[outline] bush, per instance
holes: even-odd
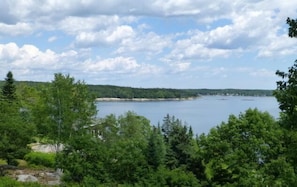
[[[146,183],[139,186],[193,186],[197,187],[201,186],[198,179],[197,179],[193,173],[183,170],[185,169],[180,168],[176,168],[172,170],[162,167],[161,167],[155,172],[151,173],[149,178],[145,181],[144,182]]]
[[[57,156],[53,153],[49,153],[35,152],[31,152],[27,154],[26,154],[24,158],[29,164],[30,165],[35,165],[48,167],[53,168],[55,167],[55,156]]]

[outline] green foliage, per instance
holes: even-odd
[[[55,155],[57,154],[51,153],[34,152],[30,152],[24,156],[24,159],[31,165],[43,166],[53,168],[55,167]]]
[[[197,89],[196,92],[200,95],[227,95],[244,96],[272,96],[273,91],[272,90],[268,90],[250,89]]]
[[[201,186],[199,181],[191,172],[183,170],[182,168],[176,168],[172,170],[162,167],[160,167],[157,171],[153,172],[150,176],[146,181],[146,183],[141,185],[142,186],[154,186],[158,187],[169,186],[180,186],[197,187]]]
[[[87,85],[89,90],[95,97],[100,98],[105,98],[103,97],[112,98],[123,98],[127,99],[138,98],[163,99],[182,98],[197,97],[197,95],[229,95],[252,96],[272,96],[273,90],[245,89],[180,89],[158,88],[140,88],[124,87],[108,85]],[[16,86],[22,85],[26,85],[35,88],[40,89],[40,87],[47,87],[51,84],[47,82],[40,82],[20,81],[16,81]],[[3,81],[0,81],[0,86],[5,84]]]
[[[108,98],[126,98],[130,99],[135,98],[140,98],[159,99],[165,99],[180,98],[197,97],[197,90],[183,89],[176,89],[154,88],[139,88],[123,87],[107,85],[89,85],[89,87],[90,91],[96,95],[96,97],[101,98],[107,97]]]
[[[102,183],[109,181],[109,177],[104,168],[104,164],[108,158],[107,151],[101,144],[99,140],[93,138],[87,135],[76,137],[72,138],[68,145],[64,149],[63,151],[57,154],[57,160],[59,160],[59,164],[58,167],[64,169],[64,175],[63,180],[67,182],[71,182],[82,183],[87,180],[93,179],[101,182]]]
[[[276,73],[282,80],[277,82],[277,88],[274,93],[274,94],[276,98],[279,103],[279,107],[282,112],[281,117],[283,121],[282,125],[287,129],[290,130],[296,130],[297,128],[295,121],[297,120],[297,88],[296,90],[297,84],[297,60],[296,60],[293,66],[289,68],[288,73],[284,72],[278,70]]]
[[[287,23],[289,26],[288,33],[289,37],[297,37],[297,20],[295,19],[296,20],[288,18],[287,19]]]
[[[30,148],[26,145],[32,142],[32,135],[34,131],[34,126],[26,121],[23,120],[20,110],[19,106],[16,102],[12,102],[5,100],[0,100],[0,135],[1,133],[0,140],[0,158],[7,160],[8,164],[14,164],[13,160],[18,158],[22,158],[24,155],[30,151]]]
[[[189,160],[194,152],[195,152],[194,147],[193,137],[192,130],[182,123],[179,119],[175,119],[175,117],[173,116],[168,115],[164,118],[162,126],[162,130],[166,147],[166,157],[165,162],[166,166],[172,169],[187,165]]]
[[[112,140],[113,141],[105,140],[108,142],[109,154],[110,154],[108,164],[107,170],[111,175],[112,179],[121,183],[134,183],[140,180],[147,172],[148,165],[146,159],[146,152],[148,144],[148,140],[151,132],[150,123],[145,117],[139,116],[132,112],[129,112],[124,115],[119,117],[114,125],[118,127],[117,138]]]
[[[284,144],[286,147],[285,151],[286,159],[293,165],[295,173],[297,172],[297,159],[296,155],[297,145],[297,127],[296,123],[297,117],[297,59],[293,65],[293,66],[289,67],[288,72],[278,71],[275,74],[279,76],[281,80],[277,82],[277,88],[274,93],[276,98],[279,103],[279,107],[281,111],[280,116],[280,123],[283,128],[284,132]],[[289,27],[288,33],[289,37],[297,37],[297,33],[296,29],[297,27],[296,20],[288,18],[287,23]]]
[[[80,184],[98,181],[101,183],[132,184],[136,184],[147,176],[149,168],[146,155],[148,147],[148,144],[151,133],[151,128],[148,120],[131,112],[127,112],[126,114],[118,117],[111,115],[99,121],[97,125],[88,128],[88,130],[93,133],[79,136],[75,136],[78,138],[73,138],[68,143],[64,150],[57,156],[60,157],[61,168],[65,171],[64,181],[74,181]]]
[[[34,110],[35,122],[40,135],[49,137],[59,143],[65,143],[69,141],[72,136],[86,133],[86,127],[92,123],[92,119],[96,112],[96,108],[94,102],[94,98],[90,97],[88,90],[84,83],[80,81],[75,82],[74,78],[70,77],[69,75],[55,74],[55,80],[51,83],[49,87],[44,89],[40,94],[40,101],[38,105]]]
[[[146,158],[149,165],[150,166],[155,170],[164,164],[165,161],[166,149],[163,138],[161,132],[160,128],[153,127],[153,130],[150,136],[148,141],[147,154],[147,158]]]
[[[13,75],[11,71],[10,71],[7,73],[7,77],[5,79],[5,83],[3,87],[2,88],[2,94],[3,98],[11,102],[15,100],[16,98],[16,90],[15,81],[13,77]]]
[[[37,183],[27,182],[19,182],[14,179],[13,179],[9,177],[0,177],[0,187],[39,187],[43,186]]]
[[[194,139],[192,129],[175,117],[169,115],[165,116],[161,127],[151,127],[149,120],[132,112],[128,112],[118,117],[110,115],[102,119],[94,119],[96,112],[94,97],[90,96],[89,89],[94,93],[99,93],[96,86],[88,86],[68,75],[55,74],[55,80],[39,89],[34,83],[29,85],[19,84],[15,89],[15,102],[5,99],[1,99],[0,118],[0,158],[4,158],[7,163],[12,164],[16,158],[21,158],[26,154],[25,158],[30,165],[42,165],[48,167],[58,167],[64,170],[63,180],[66,186],[294,186],[297,180],[296,175],[296,164],[297,135],[295,131],[295,122],[297,118],[296,106],[297,102],[296,96],[297,64],[286,73],[278,71],[277,73],[283,80],[277,83],[278,88],[274,93],[278,100],[282,111],[279,123],[272,118],[268,113],[250,109],[238,116],[231,115],[228,121],[212,129],[207,135],[203,134]],[[259,95],[268,93],[257,90],[252,91],[242,90],[202,90],[200,94],[195,90],[155,89],[138,89],[107,86],[100,93],[109,94],[113,97],[138,98],[136,97],[159,98],[185,97],[201,94],[250,94]],[[38,128],[39,136],[58,144],[64,144],[64,149],[56,154],[39,153],[31,152],[27,145],[32,139],[35,129],[33,122]],[[8,186],[16,186],[20,184],[3,178],[2,182]]]
[[[269,182],[276,182],[276,180],[286,181],[284,176],[295,175],[289,168],[285,169],[280,169],[279,172],[271,173],[267,172],[266,168],[272,167],[274,164],[279,162],[283,158],[279,156],[284,150],[282,139],[283,134],[281,129],[272,117],[266,112],[261,112],[256,109],[250,109],[238,116],[231,115],[227,123],[222,123],[219,127],[213,128],[207,136],[203,135],[199,137],[198,142],[202,156],[202,162],[205,168],[205,178],[210,184],[223,185],[237,184],[238,185],[249,186],[260,185],[254,181],[262,181],[269,177]],[[288,183],[282,183],[288,185],[289,180]],[[285,162],[284,164],[290,165]]]

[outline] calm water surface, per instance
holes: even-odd
[[[266,111],[276,118],[278,118],[279,114],[278,103],[274,97],[252,97],[230,96],[204,96],[194,100],[180,101],[163,101],[135,102],[126,101],[114,102],[97,102],[98,113],[98,117],[104,117],[110,114],[114,114],[117,116],[121,115],[128,111],[132,111],[149,119],[153,125],[157,125],[158,123],[162,123],[163,118],[168,114],[172,115],[191,126],[196,134],[206,133],[213,127],[217,126],[223,121],[227,121],[230,114],[234,114],[237,115],[249,108],[257,108],[262,111]]]

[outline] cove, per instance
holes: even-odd
[[[238,115],[249,108],[256,108],[262,111],[267,111],[275,118],[279,117],[278,103],[274,97],[258,97],[236,96],[203,96],[193,100],[171,101],[111,101],[100,101],[96,103],[98,111],[98,117],[102,118],[109,114],[113,114],[117,116],[121,115],[128,111],[132,111],[139,115],[143,116],[150,120],[152,125],[162,124],[163,118],[168,114],[174,116],[193,128],[194,134],[208,133],[211,128],[220,124],[224,121],[227,121],[230,114]]]

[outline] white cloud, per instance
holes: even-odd
[[[60,29],[71,35],[76,35],[80,33],[81,32],[95,32],[99,30],[103,30],[107,28],[115,28],[120,25],[123,25],[131,23],[136,21],[136,18],[131,16],[121,16],[121,17],[117,15],[104,15],[98,14],[100,15],[94,15],[90,17],[78,17],[70,16],[64,17],[61,21],[57,23],[59,29]]]
[[[120,57],[115,57],[117,58],[112,58],[106,59],[96,62],[87,62],[85,65],[86,70],[91,72],[110,71],[120,72],[123,73],[128,71],[128,72],[137,70],[138,69],[140,65],[136,62],[136,60],[132,58]]]
[[[281,55],[283,56],[287,55],[296,54],[297,48],[297,41],[288,37],[287,35],[282,35],[282,36],[270,38],[272,39],[264,46],[264,45],[259,47],[259,51],[258,56],[263,57],[269,57]]]
[[[122,25],[115,28],[109,28],[106,30],[102,30],[98,32],[82,32],[77,35],[76,38],[75,44],[78,46],[87,47],[92,46],[96,46],[104,44],[112,44],[119,43],[125,39],[128,38],[132,37],[134,34],[133,28],[129,26],[125,25]]]
[[[224,57],[224,58],[229,56],[231,52],[230,50],[226,49],[210,48],[206,47],[204,43],[200,41],[197,41],[193,38],[189,39],[187,39],[179,40],[175,43],[173,49],[165,59],[167,59],[171,61],[178,60],[190,60],[194,61],[201,60],[207,60],[212,59],[216,57]]]
[[[0,60],[6,62],[6,63],[1,65],[7,65],[12,68],[44,68],[51,69],[55,68],[57,60],[57,56],[54,52],[50,50],[46,50],[45,52],[40,51],[38,48],[32,45],[25,45],[21,47],[19,47],[14,43],[10,43],[6,44],[0,44]]]
[[[118,56],[120,57],[110,58],[94,61],[88,60],[83,63],[83,67],[84,71],[89,72],[96,73],[100,74],[100,72],[107,72],[124,74],[128,74],[131,76],[136,75],[151,74],[155,74],[159,72],[160,68],[157,67],[152,65],[146,64],[139,64],[134,58],[130,57],[126,57]]]
[[[190,67],[191,63],[189,62],[174,62],[176,63],[171,63],[170,65],[173,69],[172,71],[175,73],[179,72],[183,72],[187,71]]]
[[[143,52],[148,54],[149,55],[155,55],[162,52],[164,48],[172,46],[171,42],[171,38],[168,36],[163,37],[152,32],[148,32],[150,33],[139,33],[133,37],[127,38],[128,39],[122,41],[119,48],[117,49],[116,53],[136,52]]]
[[[0,38],[2,43],[13,42],[16,43],[0,44],[0,60],[2,69],[12,68],[23,74],[33,76],[34,72],[43,70],[49,74],[59,71],[67,72],[78,75],[83,78],[88,77],[87,72],[91,72],[92,77],[103,77],[97,73],[122,77],[118,74],[137,76],[169,72],[182,74],[198,72],[202,62],[208,63],[218,67],[209,67],[206,71],[205,76],[225,76],[232,77],[231,72],[236,72],[235,69],[224,67],[223,63],[234,65],[243,58],[247,58],[254,60],[256,56],[264,58],[268,60],[278,56],[284,57],[295,54],[297,49],[296,45],[297,40],[288,38],[285,21],[288,16],[295,18],[296,14],[297,1],[261,0],[244,0],[240,1],[220,0],[215,1],[203,0],[199,1],[193,0],[150,0],[146,1],[126,0],[103,0],[99,2],[94,0],[78,0],[68,1],[46,0],[42,1],[32,0],[3,0],[0,9]],[[252,77],[271,74],[268,69],[251,68],[241,72]],[[213,62],[224,61],[218,65]],[[244,59],[244,63],[250,61]],[[168,71],[163,70],[168,67]]]
[[[13,25],[1,23],[0,21],[0,36],[3,35],[9,35],[13,36],[22,35],[27,35],[32,33],[33,32],[33,28],[27,23],[21,22],[19,22]]]
[[[84,54],[84,50],[80,52],[71,50],[60,53],[56,53],[48,49],[49,50],[42,51],[35,46],[31,45],[24,45],[21,47],[14,43],[9,43],[7,44],[0,44],[0,66],[2,70],[9,69],[18,72],[20,77],[27,77],[25,80],[32,76],[36,78],[36,72],[44,72],[37,81],[49,81],[44,79],[52,76],[55,72],[70,73],[84,78],[88,78],[91,76],[100,77],[102,73],[111,75],[108,76],[121,76],[119,74],[125,74],[131,76],[142,75],[146,74],[151,75],[158,73],[161,69],[151,64],[140,64],[132,57],[123,57],[121,56],[112,58],[100,59],[98,56],[97,60],[90,59]]]
[[[48,38],[48,42],[53,42],[57,40],[57,37],[55,36],[51,36],[53,37]]]

